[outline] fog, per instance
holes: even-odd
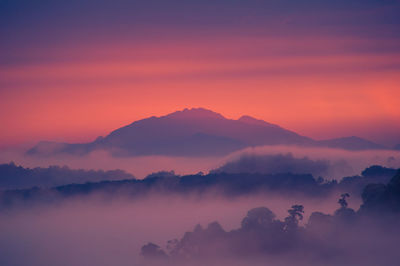
[[[97,151],[83,156],[61,155],[57,155],[50,157],[39,157],[26,155],[24,150],[9,150],[0,151],[0,163],[8,163],[12,161],[19,165],[26,167],[47,167],[51,165],[66,165],[71,168],[80,169],[100,169],[105,170],[122,169],[132,174],[138,178],[143,178],[151,173],[166,170],[168,171],[173,170],[178,174],[189,174],[196,173],[200,171],[207,171],[216,167],[224,161],[225,157],[184,157],[162,156],[147,156],[125,157],[114,157],[103,151]]]
[[[345,176],[350,176],[359,174],[363,169],[376,164],[393,168],[400,168],[400,152],[392,150],[377,150],[355,151],[349,151],[340,149],[324,148],[313,148],[293,146],[264,146],[262,147],[248,148],[232,154],[226,158],[224,164],[220,164],[219,167],[223,166],[227,162],[237,162],[244,157],[254,157],[268,155],[274,155],[281,154],[285,155],[289,154],[301,159],[306,158],[314,161],[325,162],[327,163],[327,168],[323,177],[329,179],[339,179]],[[263,173],[264,166],[262,166],[259,171]]]
[[[25,209],[11,210],[0,214],[0,265],[29,265],[33,266],[50,265],[138,265],[142,260],[140,254],[140,247],[150,241],[164,246],[168,240],[183,236],[184,232],[193,230],[196,224],[206,225],[211,222],[218,221],[225,230],[231,230],[240,226],[240,222],[249,209],[260,206],[268,206],[280,218],[285,217],[290,206],[294,204],[304,204],[306,209],[304,223],[312,211],[321,210],[332,213],[337,207],[337,198],[322,200],[299,198],[283,198],[277,195],[263,195],[247,197],[238,197],[234,199],[219,198],[214,196],[193,197],[167,196],[161,197],[154,194],[136,201],[121,198],[107,201],[101,194],[90,198],[79,198],[62,203],[43,207],[36,206]],[[358,199],[351,199],[350,206],[358,207],[360,203]]]
[[[201,194],[194,193],[178,194],[162,194],[151,191],[140,197],[131,198],[126,194],[111,195],[105,192],[97,192],[83,196],[77,194],[69,199],[41,205],[33,203],[14,208],[4,209],[0,214],[0,265],[27,265],[31,266],[54,265],[75,265],[79,266],[96,265],[219,265],[299,265],[303,266],[330,265],[392,265],[400,259],[396,247],[400,233],[394,221],[362,219],[352,224],[344,224],[336,222],[339,195],[334,194],[323,197],[307,197],[303,194],[295,193],[285,194],[272,191],[265,193],[239,194],[233,197],[227,197],[211,189]],[[66,164],[73,168],[98,169],[109,169],[120,168],[130,172],[139,177],[154,171],[172,169],[181,174],[216,169],[229,163],[237,164],[241,167],[240,160],[247,156],[261,159],[261,167],[265,155],[287,155],[296,162],[307,157],[306,161],[312,166],[319,165],[320,161],[327,162],[326,178],[356,174],[371,164],[379,164],[390,167],[399,167],[399,153],[394,151],[352,152],[330,149],[313,149],[289,147],[265,147],[244,150],[228,156],[215,158],[142,157],[120,158],[111,157],[104,153],[94,153],[84,157],[70,157],[42,158],[22,156],[21,153],[2,152],[1,160],[14,161],[25,166],[45,166],[53,164]],[[304,219],[299,222],[301,230],[308,230],[306,237],[299,237],[299,243],[290,251],[262,254],[256,254],[245,257],[236,258],[236,253],[223,253],[224,258],[206,255],[200,259],[180,262],[146,260],[140,254],[142,246],[152,241],[167,251],[167,241],[174,239],[182,240],[188,231],[194,232],[197,224],[205,228],[214,221],[218,221],[227,235],[231,236],[241,232],[242,220],[250,209],[263,206],[271,210],[280,221],[286,221],[288,210],[294,205],[304,205]],[[241,248],[252,248],[252,238],[243,238],[237,237],[227,242],[216,242],[219,246],[213,247],[214,239],[206,235],[200,244],[222,253],[231,244]],[[308,229],[309,216],[316,211],[331,214],[329,219],[333,221],[329,228]],[[357,211],[362,203],[359,196],[352,195],[347,199],[349,207]],[[386,193],[380,186],[377,191],[372,187],[370,199],[380,199],[373,193]],[[253,171],[265,171],[264,167]],[[394,190],[389,187],[389,192]]]
[[[320,245],[308,250],[307,239],[300,239],[300,241],[305,240],[304,247],[300,242],[294,247],[289,246],[287,251],[265,254],[253,254],[243,257],[231,252],[225,253],[223,249],[216,250],[217,255],[213,254],[194,259],[167,261],[169,260],[149,260],[143,265],[181,265],[189,266],[212,265],[231,265],[239,266],[252,265],[259,266],[263,265],[286,266],[298,265],[305,266],[330,265],[332,266],[355,265],[371,266],[382,265],[388,265],[393,266],[397,265],[400,258],[397,245],[400,231],[393,220],[384,218],[383,220],[379,221],[372,219],[367,219],[364,221],[358,221],[353,224],[341,225],[339,231],[334,229],[335,235],[329,235],[322,239],[320,234],[313,235],[312,229],[307,229],[308,235],[310,237]],[[243,248],[246,249],[246,245],[252,245],[251,240],[244,238],[235,240],[242,244]],[[218,245],[203,239],[212,248]]]
[[[371,165],[377,164],[388,167],[396,168],[400,168],[400,152],[393,150],[350,151],[338,149],[324,148],[312,148],[292,146],[263,146],[265,147],[248,148],[231,154],[227,156],[215,157],[190,157],[156,156],[114,157],[105,152],[93,152],[88,155],[82,156],[76,156],[60,155],[49,157],[29,156],[25,154],[26,149],[6,149],[0,150],[0,163],[8,163],[12,161],[19,165],[26,167],[47,167],[50,165],[66,165],[71,168],[80,169],[101,169],[105,170],[120,169],[124,170],[132,174],[138,178],[142,178],[151,173],[164,170],[173,170],[180,175],[197,173],[198,172],[208,172],[224,165],[228,162],[236,161],[245,156],[249,156],[286,154],[290,153],[296,158],[302,158],[306,157],[312,160],[322,160],[328,162],[329,166],[325,172],[323,177],[329,179],[359,174],[362,170]]]

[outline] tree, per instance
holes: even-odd
[[[348,206],[348,202],[347,204],[346,198],[350,197],[349,193],[344,193],[340,195],[342,196],[341,197],[338,201],[338,202],[341,206],[341,208],[347,208]]]
[[[292,208],[288,210],[289,216],[285,218],[285,225],[284,230],[287,231],[292,231],[297,229],[299,221],[303,219],[304,208],[303,205],[294,205],[291,207]]]
[[[167,258],[167,256],[165,252],[157,245],[152,243],[149,243],[141,247],[141,255],[145,257],[143,258],[150,259],[162,259]]]
[[[343,223],[344,222],[350,222],[354,220],[356,214],[354,210],[350,208],[348,208],[348,204],[346,198],[350,197],[351,196],[347,193],[343,193],[342,195],[341,193],[341,198],[339,198],[338,203],[339,203],[341,207],[337,210],[335,211],[334,216],[336,220]]]
[[[241,224],[243,229],[253,229],[270,225],[273,221],[275,217],[275,215],[272,211],[265,207],[260,207],[249,210],[246,216],[242,221]]]

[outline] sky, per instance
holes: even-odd
[[[75,142],[89,141],[136,120],[155,115],[159,116],[188,107],[204,107],[220,113],[229,118],[236,119],[245,114],[277,124],[307,136],[319,139],[356,135],[390,146],[400,142],[400,1],[394,0],[318,0],[273,0],[155,1],[104,1],[62,1],[0,0],[0,148],[43,140]]]

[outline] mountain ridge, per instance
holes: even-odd
[[[116,156],[164,155],[175,156],[204,156],[225,155],[249,147],[272,145],[289,145],[336,148],[351,150],[384,149],[385,147],[367,140],[354,136],[318,141],[271,123],[245,115],[236,120],[227,118],[220,114],[204,108],[188,108],[162,116],[154,116],[136,121],[112,131],[107,136],[96,138],[93,142],[76,144],[49,142],[41,142],[26,152],[30,155],[47,155],[62,154],[83,155],[96,150],[105,150]]]

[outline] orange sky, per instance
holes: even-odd
[[[45,1],[18,0],[0,2],[0,147],[46,140],[75,142],[92,140],[132,121],[154,115],[158,116],[189,107],[204,107],[220,113],[229,118],[237,118],[244,114],[253,116],[317,139],[356,135],[390,146],[400,143],[400,21],[400,1],[293,0],[265,1],[252,0],[244,1],[220,0],[189,1],[171,0],[124,1],[93,0]]]
[[[205,107],[221,113],[229,118],[237,118],[244,114],[250,115],[318,139],[351,135],[356,135],[393,145],[398,139],[395,134],[400,131],[400,67],[400,55],[396,53],[357,53],[352,47],[372,44],[370,39],[330,39],[306,38],[302,39],[241,37],[216,37],[212,40],[190,39],[136,45],[132,43],[117,44],[113,43],[92,44],[87,46],[70,46],[44,52],[51,59],[56,55],[57,60],[38,60],[21,64],[1,66],[0,121],[2,128],[0,132],[0,145],[5,146],[12,144],[42,140],[75,141],[88,141],[135,120],[155,115],[162,115],[187,107]],[[323,47],[324,53],[314,52]],[[35,52],[25,51],[29,55]]]

